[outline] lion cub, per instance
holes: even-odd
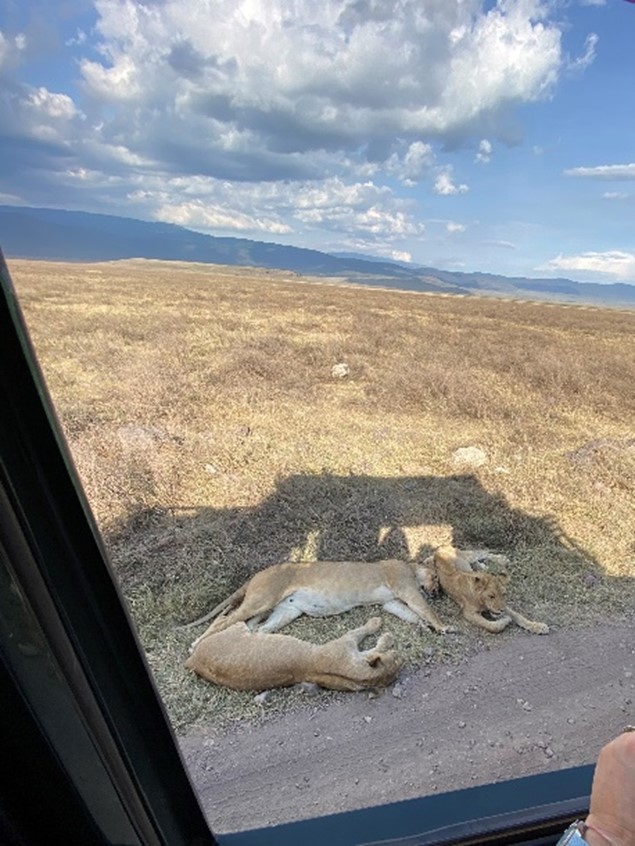
[[[434,554],[423,562],[427,571],[423,583],[424,588],[431,593],[436,592],[440,586],[460,607],[465,619],[493,633],[501,632],[512,622],[535,634],[547,634],[550,628],[544,623],[532,621],[510,608],[506,603],[506,591],[510,576],[506,573],[495,574],[486,571],[485,561],[495,561],[499,563],[508,563],[504,556],[496,555],[485,550],[459,550],[451,546],[444,546],[437,549]],[[482,615],[487,612],[495,618],[487,619]]]
[[[184,665],[211,682],[238,690],[262,690],[293,685],[302,682],[311,682],[330,689],[345,691],[355,691],[386,686],[396,678],[401,666],[401,661],[394,647],[394,637],[389,633],[382,634],[373,648],[361,650],[361,641],[380,630],[382,623],[381,618],[375,617],[370,619],[364,626],[350,631],[341,637],[320,645],[300,640],[292,636],[250,631],[244,622],[236,623],[223,630],[210,635],[199,644]]]

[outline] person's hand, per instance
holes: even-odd
[[[594,774],[590,803],[590,811],[586,821],[589,828],[585,834],[585,840],[592,846],[608,846],[607,839],[615,846],[635,846],[635,731],[630,731],[621,734],[601,749]]]

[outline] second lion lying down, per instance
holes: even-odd
[[[186,667],[211,682],[238,690],[262,690],[293,685],[302,682],[311,682],[326,688],[344,691],[353,691],[386,686],[395,679],[401,666],[401,662],[394,648],[394,639],[390,633],[381,634],[374,648],[361,650],[362,639],[379,631],[382,625],[381,618],[375,617],[370,619],[365,625],[325,644],[313,644],[288,635],[251,632],[245,623],[236,623],[223,630],[210,635],[200,642],[186,662]]]

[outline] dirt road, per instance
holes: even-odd
[[[547,638],[521,634],[505,642],[489,641],[490,647],[457,666],[424,667],[404,674],[396,684],[374,700],[366,694],[346,694],[324,706],[320,694],[308,696],[306,706],[290,713],[238,725],[224,733],[199,730],[181,739],[181,747],[212,829],[225,832],[270,825],[593,762],[601,746],[627,724],[635,722],[635,615],[627,622],[600,628],[553,631]]]

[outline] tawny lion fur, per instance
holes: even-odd
[[[485,561],[507,562],[504,556],[496,555],[485,550],[459,550],[451,546],[442,546],[423,562],[426,569],[422,584],[428,592],[433,593],[440,587],[459,605],[465,619],[490,632],[495,633],[502,631],[512,622],[534,634],[547,634],[550,628],[544,623],[530,620],[508,606],[506,602],[506,593],[509,577],[507,573],[487,573]],[[486,619],[483,615],[485,611],[491,614],[497,619]]]
[[[208,636],[200,642],[184,666],[211,682],[238,690],[259,690],[288,686],[302,682],[311,682],[326,688],[344,691],[352,691],[386,686],[396,678],[401,665],[397,652],[393,649],[394,639],[390,633],[381,634],[374,648],[366,650],[360,648],[361,641],[381,628],[382,622],[379,617],[371,618],[365,625],[321,646],[287,635],[252,632],[243,621]]]
[[[373,562],[346,562],[315,561],[306,563],[290,562],[273,565],[257,573],[246,583],[204,617],[187,625],[192,626],[213,619],[211,625],[192,645],[193,649],[206,638],[238,622],[246,622],[251,630],[257,627],[262,632],[275,632],[302,614],[319,617],[339,614],[358,606],[373,604],[381,605],[387,611],[408,622],[428,625],[437,632],[444,633],[454,630],[444,624],[422,595],[420,587],[427,571],[422,565],[398,560],[385,560]]]

